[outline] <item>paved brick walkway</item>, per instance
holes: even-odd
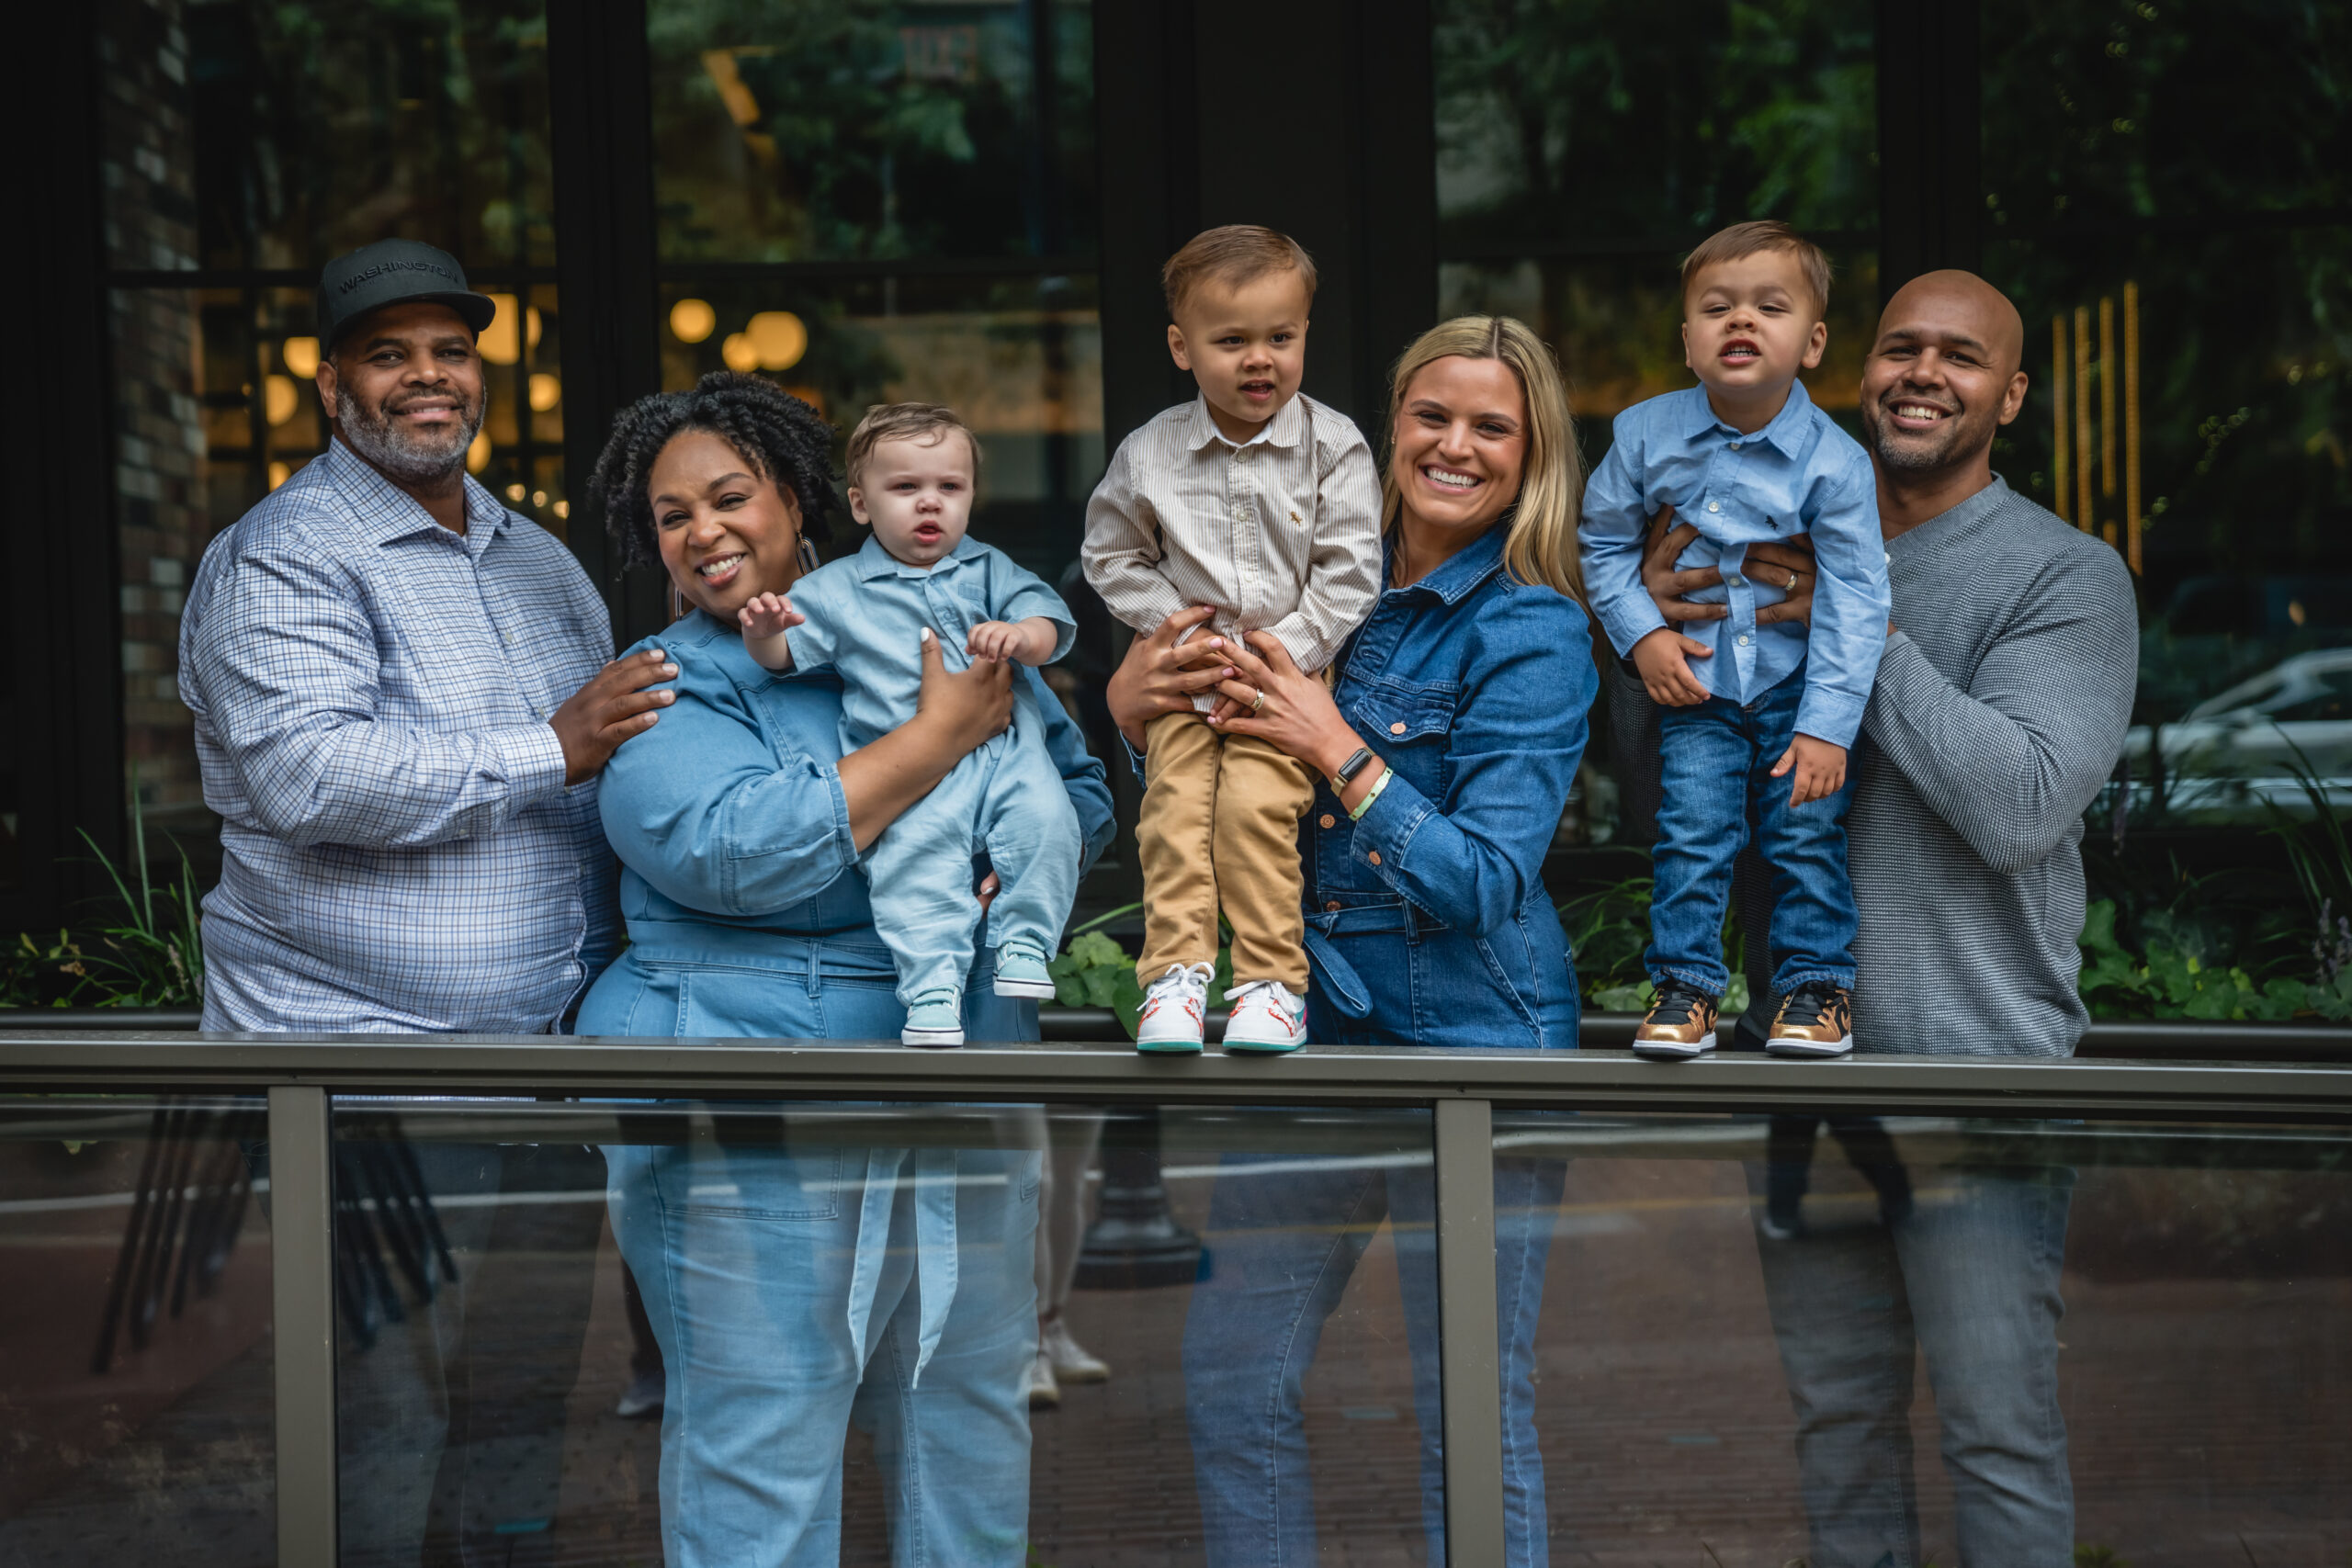
[[[2211,1174],[2086,1170],[2075,1209],[2062,1365],[2082,1539],[2137,1568],[2343,1568],[2352,1557],[2352,1274],[2340,1262],[2346,1183],[2295,1190],[2263,1212],[2284,1235],[2250,1252],[2192,1243],[2217,1199]],[[1540,1329],[1539,1413],[1556,1564],[1778,1568],[1804,1555],[1789,1405],[1763,1307],[1743,1179],[1728,1163],[1587,1159],[1571,1168]],[[87,1319],[119,1211],[100,1221],[0,1222],[0,1255],[16,1304],[0,1312],[0,1442],[10,1485],[0,1500],[0,1568],[106,1562],[160,1568],[264,1568],[269,1562],[268,1338],[254,1330],[256,1292],[193,1328],[180,1354],[200,1374],[146,1406],[124,1395],[161,1386],[130,1366],[105,1380],[45,1373],[34,1361],[81,1353],[81,1328],[40,1337],[36,1319]],[[1035,1561],[1045,1568],[1193,1564],[1201,1559],[1178,1355],[1187,1290],[1079,1295],[1070,1311],[1078,1336],[1117,1369],[1108,1385],[1068,1389],[1062,1409],[1035,1418],[1032,1510]],[[1325,1563],[1420,1563],[1416,1430],[1392,1257],[1383,1238],[1360,1270],[1306,1386]],[[557,1529],[529,1541],[563,1564],[658,1564],[656,1430],[609,1415],[627,1376],[628,1340],[609,1251],[564,1441],[566,1494]],[[1926,1376],[1915,1421],[1926,1539],[1939,1565],[1956,1561]],[[854,1436],[847,1487],[847,1563],[888,1563],[879,1487]],[[1177,1182],[1179,1213],[1199,1226],[1207,1182]],[[2152,1213],[2184,1229],[2163,1255],[2140,1232]],[[254,1230],[238,1267],[266,1269],[266,1235]]]

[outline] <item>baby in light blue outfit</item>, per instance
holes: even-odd
[[[858,552],[799,578],[788,597],[762,594],[740,613],[747,651],[772,671],[834,666],[845,683],[840,737],[844,754],[869,744],[915,716],[925,631],[936,634],[950,669],[982,657],[1042,666],[1066,655],[1076,632],[1069,609],[1041,580],[967,534],[980,452],[976,438],[946,408],[900,403],[872,409],[850,437],[847,463],[851,510],[872,532]],[[1083,853],[1082,829],[1046,742],[1031,681],[1015,681],[1012,726],[963,758],[932,791],[892,822],[861,857],[877,931],[896,961],[899,998],[909,1012],[901,1041],[910,1045],[961,1045],[961,998],[983,914],[971,874],[974,855],[986,851],[1001,887],[988,913],[997,952],[995,994],[1044,999],[1056,994],[1046,968],[1072,905]]]

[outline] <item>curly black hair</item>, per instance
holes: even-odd
[[[762,377],[719,370],[704,376],[690,391],[656,394],[640,399],[619,414],[588,483],[591,516],[600,513],[626,567],[658,565],[659,551],[648,488],[650,469],[668,443],[683,432],[706,432],[728,442],[759,475],[793,492],[802,513],[804,536],[820,544],[831,536],[826,522],[835,509],[831,460],[833,429],[814,408]]]

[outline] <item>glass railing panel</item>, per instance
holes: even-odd
[[[579,1564],[891,1563],[922,1545],[937,1562],[1100,1564],[1226,1561],[1283,1540],[1287,1561],[1437,1562],[1442,1517],[1430,1114],[1425,1111],[671,1101],[622,1103],[345,1100],[335,1110],[342,1561],[404,1564],[452,1545],[481,1558]]]
[[[272,1284],[266,1109],[261,1098],[178,1099],[122,1096],[0,1096],[0,1563],[135,1563],[146,1568],[266,1568],[276,1561]]]
[[[1517,1361],[1532,1417],[1506,1431],[1506,1479],[1517,1506],[1533,1507],[1552,1561],[1804,1562],[1815,1568],[1910,1562],[2151,1564],[2339,1560],[2352,1545],[2352,1131],[2340,1126],[2128,1124],[1905,1117],[1627,1115],[1498,1111],[1494,1139],[1499,1172],[1526,1171],[1528,1201],[1498,1213],[1498,1230],[1548,1237],[1543,1290]],[[1545,1560],[1522,1541],[1513,1562]]]

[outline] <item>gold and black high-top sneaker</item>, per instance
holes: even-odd
[[[1690,1059],[1716,1046],[1718,1000],[1679,981],[1668,979],[1660,990],[1635,1033],[1632,1048],[1637,1055],[1653,1059],[1679,1060]]]
[[[1852,996],[1846,987],[1813,980],[1798,986],[1781,1003],[1767,1043],[1768,1051],[1776,1055],[1804,1057],[1832,1057],[1852,1052]]]

